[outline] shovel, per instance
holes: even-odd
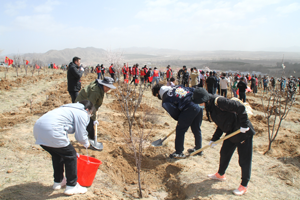
[[[205,146],[200,149],[197,150],[183,158],[187,158],[201,152],[202,151],[210,147],[214,144],[216,144],[220,143],[225,140],[234,136],[240,133],[240,130],[238,130],[234,132],[216,141],[209,145]]]
[[[171,134],[175,132],[176,129],[174,129],[174,130],[170,132],[167,136],[162,139],[157,140],[153,142],[152,143],[151,145],[155,147],[162,146],[162,144]]]
[[[95,124],[95,128],[93,129],[95,129],[95,133],[94,142],[93,140],[89,140],[90,144],[92,148],[92,149],[102,151],[103,149],[103,144],[101,142],[97,142],[97,124]]]

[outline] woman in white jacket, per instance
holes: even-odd
[[[84,187],[81,187],[77,182],[77,159],[76,152],[67,135],[75,133],[75,139],[86,148],[90,146],[88,139],[86,128],[90,120],[91,113],[93,112],[94,108],[93,104],[89,100],[85,100],[78,103],[67,104],[46,113],[36,121],[33,131],[36,142],[39,145],[45,150],[51,154],[54,173],[54,182],[53,189],[59,189],[63,186],[67,185],[64,193],[67,195],[71,195],[80,193],[84,193],[88,190]],[[64,177],[64,167],[66,172],[66,177]]]
[[[224,72],[220,78],[220,84],[219,82],[221,91],[221,96],[225,96],[223,97],[227,98],[227,89],[228,85],[230,82],[230,80],[224,76],[226,76],[226,75]]]

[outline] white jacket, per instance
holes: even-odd
[[[84,105],[80,103],[73,103],[71,104],[67,104],[48,112],[38,119],[35,124],[33,130],[34,136],[36,140],[36,144],[50,147],[59,148],[68,146],[70,143],[68,136],[68,134],[73,134],[75,131],[75,137],[78,142],[84,145],[89,143],[88,138],[88,134],[86,128],[90,120],[87,112],[84,108]]]
[[[225,77],[221,77],[220,80],[220,84],[219,82],[220,86],[220,89],[227,89],[228,82],[229,83],[230,83],[229,79]]]

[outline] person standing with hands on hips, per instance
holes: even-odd
[[[74,103],[76,99],[81,88],[81,80],[80,80],[83,74],[84,70],[84,68],[82,67],[80,67],[80,63],[81,59],[78,57],[74,57],[72,61],[69,65],[67,73],[68,89],[68,91],[71,97],[72,101],[72,103]]]
[[[226,98],[216,95],[212,95],[208,93],[205,89],[201,88],[196,88],[193,94],[192,101],[197,104],[205,105],[207,116],[210,122],[213,121],[218,126],[209,144],[213,147],[214,146],[213,142],[219,140],[224,131],[227,135],[235,131],[240,130],[240,133],[224,141],[220,153],[220,158],[219,169],[217,173],[209,175],[207,176],[211,179],[214,179],[222,181],[226,181],[225,173],[236,147],[238,152],[239,158],[239,164],[241,168],[242,173],[242,180],[241,184],[238,189],[237,189],[232,192],[236,195],[242,195],[246,193],[248,189],[248,183],[250,179],[251,171],[252,156],[253,146],[253,135],[256,133],[248,117],[245,106],[241,102],[234,100],[230,100]]]
[[[63,194],[70,195],[84,193],[88,190],[84,187],[80,186],[77,182],[77,157],[76,152],[67,135],[75,133],[75,139],[86,148],[88,148],[90,144],[88,138],[88,134],[86,128],[90,120],[90,116],[94,110],[93,104],[88,99],[80,102],[76,103],[67,104],[48,112],[37,120],[34,126],[33,131],[36,142],[39,145],[52,156],[52,162],[54,173],[54,180],[53,189],[57,190],[66,185],[66,188]],[[65,176],[64,176],[64,167],[65,169]]]

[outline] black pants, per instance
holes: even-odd
[[[237,147],[239,159],[239,164],[241,168],[242,173],[242,180],[241,185],[245,187],[247,187],[247,185],[250,179],[251,173],[252,158],[253,140],[253,136],[249,137],[244,141],[240,143],[233,143],[229,140],[225,140],[223,143],[220,153],[220,163],[218,173],[221,175],[225,174],[225,172],[228,166],[232,156]]]
[[[213,87],[207,87],[207,89],[208,93],[213,94]]]
[[[225,96],[223,97],[227,98],[227,89],[221,89],[221,96]]]
[[[88,124],[86,129],[88,133],[88,137],[89,139],[94,140],[95,136],[95,133],[93,121],[90,117],[90,121],[89,124]]]
[[[125,81],[126,78],[126,74],[123,74],[124,78]]]
[[[246,102],[246,96],[245,92],[239,92],[239,97],[241,98],[238,98],[244,102]]]
[[[75,103],[75,101],[79,93],[78,91],[69,91],[70,97],[71,95],[72,103]]]
[[[109,74],[112,76],[110,77],[114,79],[114,73]]]
[[[195,141],[195,149],[200,149],[202,146],[202,141],[201,128],[203,113],[203,109],[200,108],[198,104],[193,104],[195,105],[192,105],[187,109],[181,112],[179,116],[178,121],[176,128],[175,148],[177,154],[181,154],[183,152],[184,148],[184,142],[185,134],[189,127],[191,127],[191,129],[194,135]]]
[[[104,71],[102,71],[101,74],[101,78],[103,81],[104,77]]]
[[[77,182],[77,159],[76,152],[74,148],[70,143],[67,147],[57,148],[49,147],[41,145],[42,148],[49,153],[52,157],[52,161],[54,173],[54,182],[60,183],[63,179],[64,175],[64,167],[65,167],[67,183],[67,186],[75,186]]]

